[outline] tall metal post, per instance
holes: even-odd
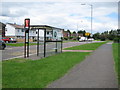
[[[26,58],[26,34],[25,32],[25,36],[24,47],[24,58]]]
[[[62,45],[63,41],[61,41],[61,54],[62,52]]]
[[[28,31],[28,36],[27,40],[28,38],[27,42],[28,40],[27,45],[27,57],[29,57],[29,29]]]
[[[92,22],[93,18],[93,5],[89,5],[91,6],[91,37],[92,35],[92,24],[93,20]],[[92,41],[92,40],[91,39],[91,41]]]
[[[55,53],[57,53],[57,38],[56,40],[56,44]]]
[[[24,50],[24,58],[29,57],[29,30],[28,28],[25,32],[25,37]]]
[[[25,18],[25,23],[24,27],[25,33],[25,37],[24,50],[24,58],[29,57],[29,33],[30,23],[30,19],[28,17],[26,20]]]
[[[39,56],[39,30],[38,28],[37,37],[37,56]]]
[[[44,29],[44,58],[46,55],[46,29]]]
[[[91,6],[91,37],[92,35],[92,30],[93,18],[93,5],[89,4],[80,4],[83,5],[87,5]],[[91,41],[92,41],[92,40],[91,39]]]

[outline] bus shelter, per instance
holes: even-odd
[[[44,25],[30,25],[30,29],[32,30],[36,30],[36,34],[37,46],[36,48],[37,56],[45,57],[48,56],[58,53],[61,53],[62,51],[62,40],[63,34],[62,33],[62,29],[50,26]]]

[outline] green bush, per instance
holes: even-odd
[[[73,39],[73,36],[72,36],[70,37],[69,38],[69,39]]]
[[[76,40],[76,37],[75,37],[71,40]]]
[[[101,41],[105,41],[107,39],[103,37],[100,38]]]
[[[66,37],[64,37],[64,40],[68,40],[68,38]]]
[[[77,40],[81,39],[79,38],[81,37],[77,37]]]
[[[100,38],[101,41],[105,41],[106,39],[105,35],[101,35]]]
[[[117,38],[114,38],[114,43],[120,43],[120,38],[119,37],[115,37]]]

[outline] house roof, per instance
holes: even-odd
[[[0,22],[0,25],[5,26],[6,26],[4,23]]]
[[[63,30],[60,28],[58,28],[46,25],[30,25],[30,28],[35,29],[58,29]]]
[[[50,30],[54,29],[56,29],[63,30],[60,28],[58,28],[46,25],[30,25],[30,28],[33,29],[52,29]],[[19,28],[20,29],[21,27],[21,29],[24,28],[24,25],[20,25],[9,23],[7,24],[14,26],[12,27]]]
[[[8,24],[13,26],[13,27],[21,29],[24,28],[24,25],[20,25],[8,23]]]

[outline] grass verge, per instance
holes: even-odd
[[[118,44],[119,43],[114,43],[112,44],[113,48],[113,53],[115,65],[115,69],[117,73],[118,77],[118,82],[120,86],[120,65],[119,67],[120,63],[120,55],[119,57],[120,51],[120,43]]]
[[[5,88],[43,88],[51,82],[61,77],[62,76],[71,68],[76,64],[82,62],[80,61],[84,60],[85,56],[89,54],[88,52],[80,53],[82,52],[66,52],[52,56],[47,57],[40,60],[34,60],[36,61],[24,59],[15,59],[7,61],[3,61],[2,64],[2,69],[3,73],[2,74],[3,78],[2,87]]]
[[[78,40],[63,40],[63,43],[74,42],[78,42]]]
[[[24,46],[24,43],[8,43],[5,45],[17,47],[22,46]],[[31,45],[37,45],[37,43],[28,43]]]
[[[107,42],[100,42],[98,43],[90,43],[81,45],[68,48],[63,49],[65,50],[94,50],[98,48],[100,46],[106,43]]]

